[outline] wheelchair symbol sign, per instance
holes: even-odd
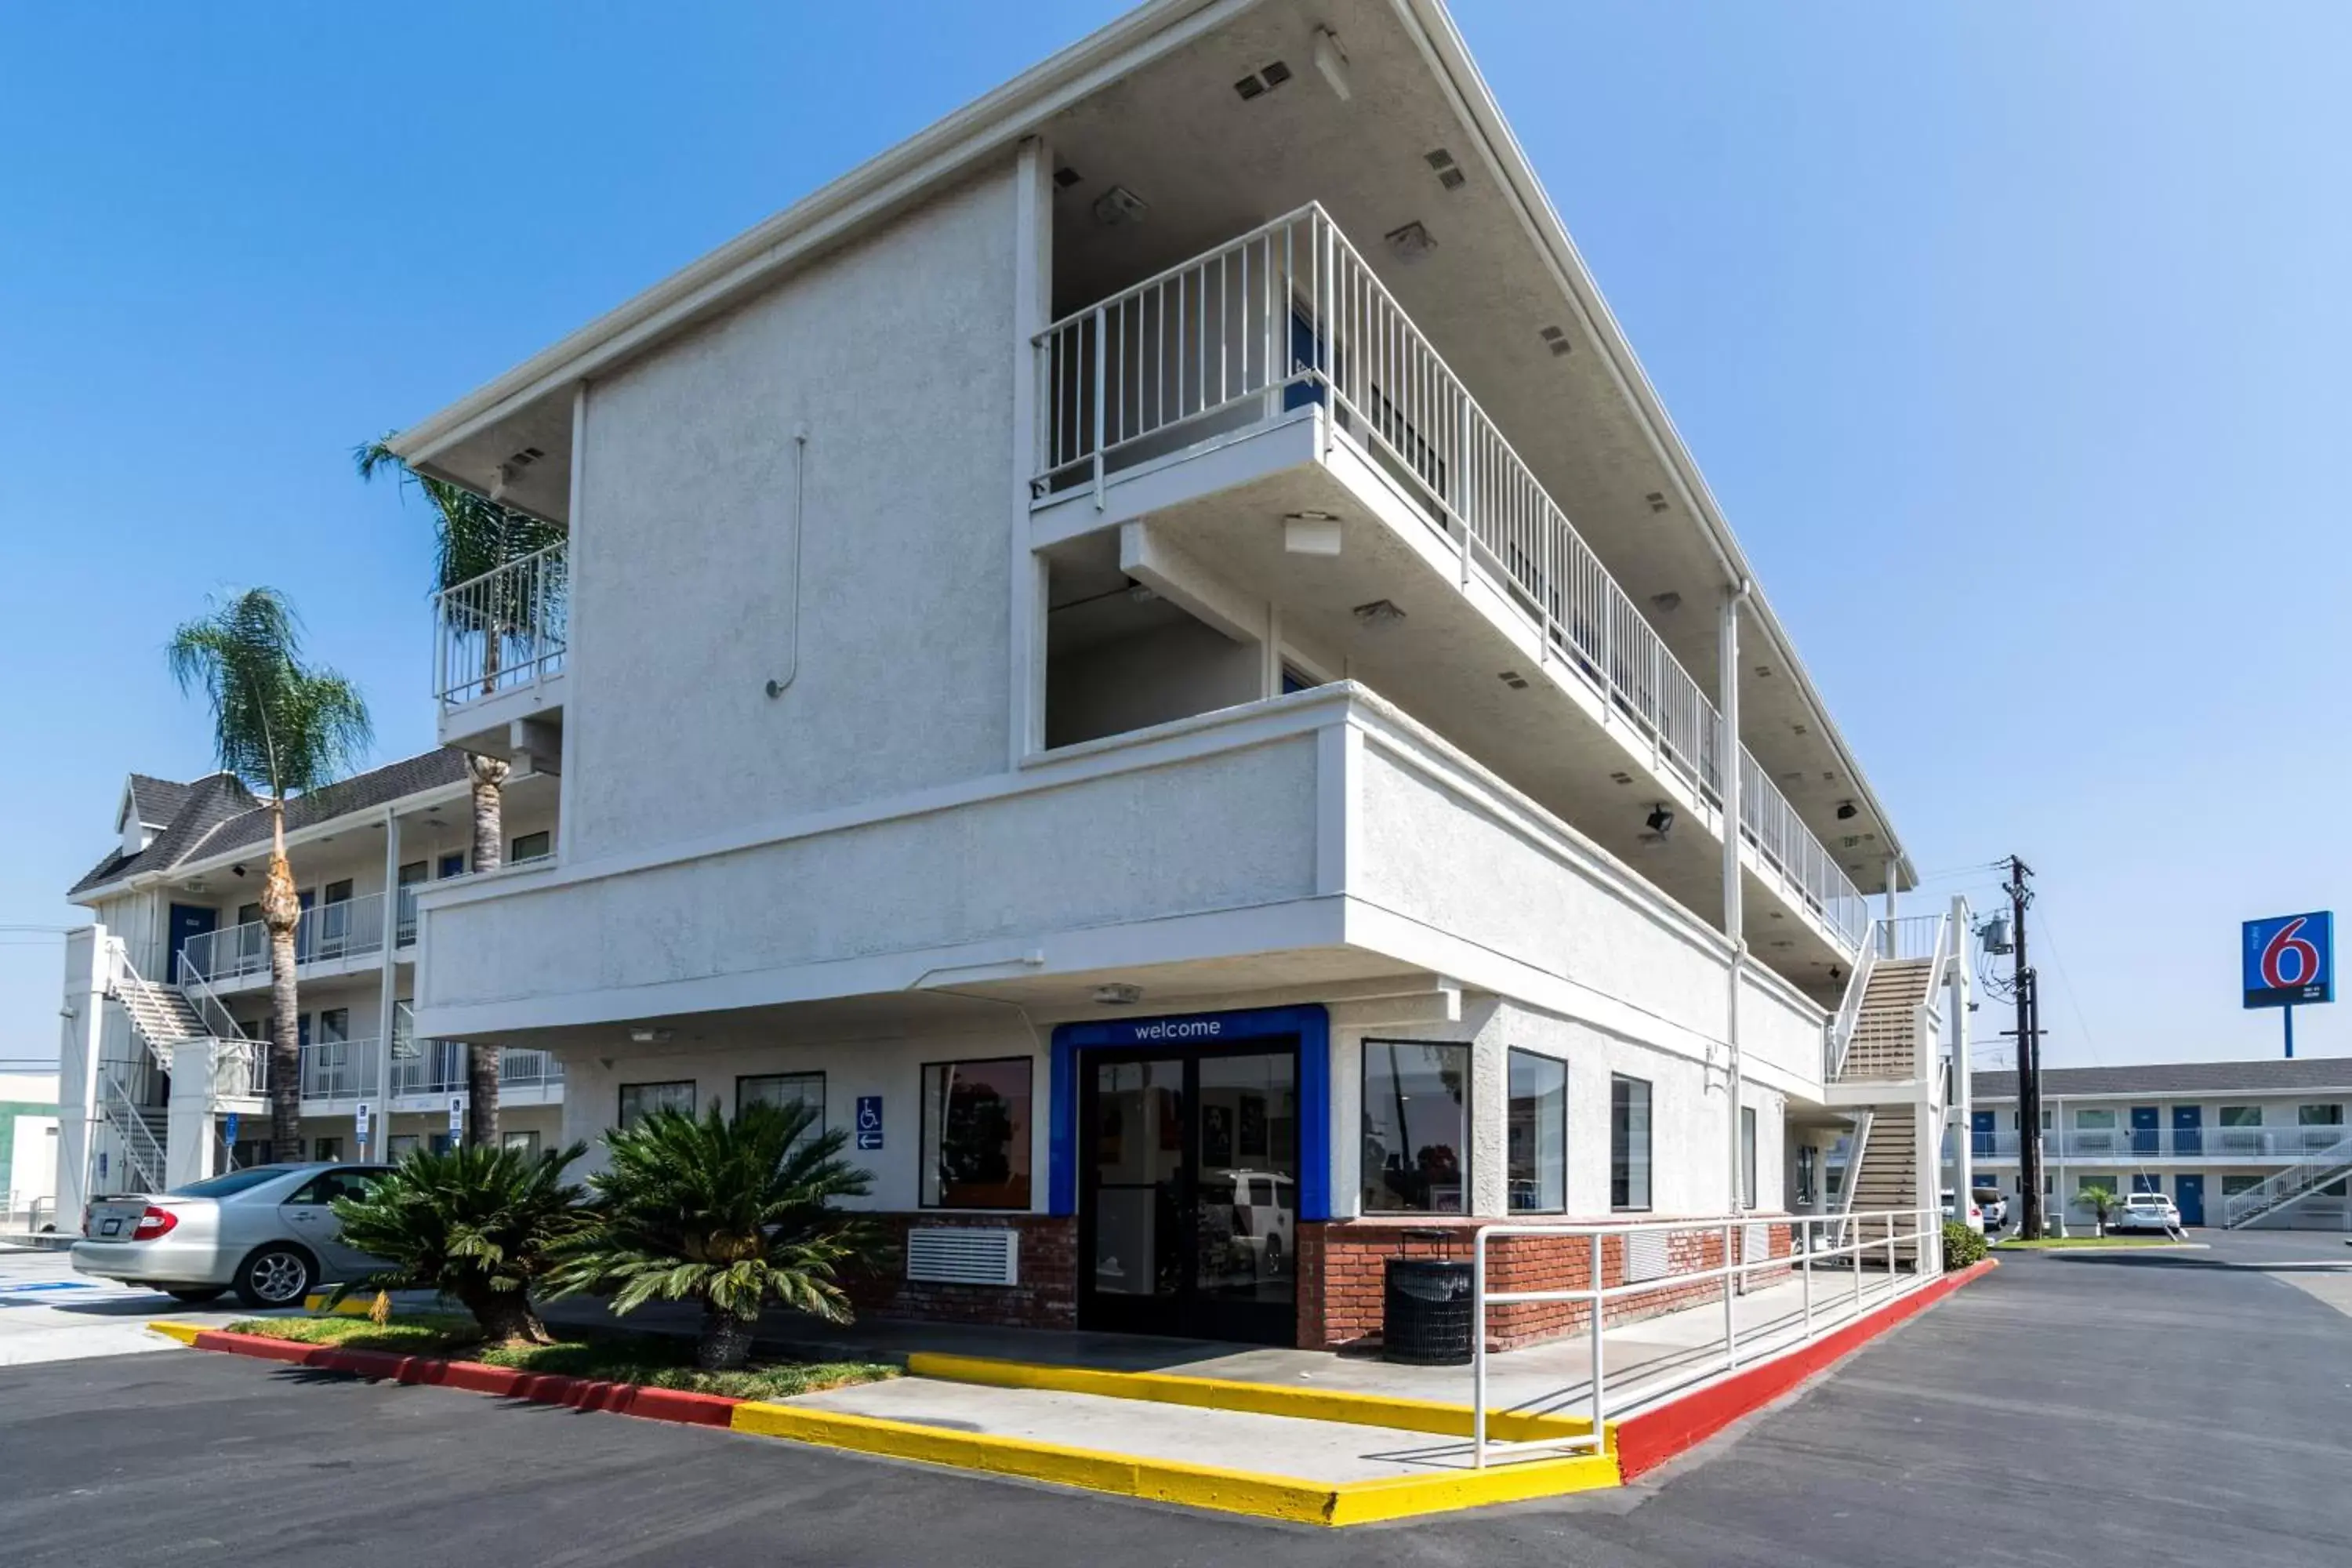
[[[856,1102],[856,1147],[860,1150],[881,1150],[884,1146],[883,1123],[883,1096],[859,1096]]]

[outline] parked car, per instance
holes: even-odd
[[[305,1163],[254,1166],[184,1185],[159,1194],[129,1194],[95,1199],[85,1211],[82,1238],[71,1246],[71,1260],[78,1272],[158,1289],[189,1304],[211,1301],[233,1289],[243,1303],[256,1310],[298,1306],[320,1280],[350,1281],[383,1265],[342,1245],[339,1221],[329,1205],[336,1196],[362,1196],[389,1168],[377,1165]]]
[[[1212,1173],[1202,1184],[1223,1195],[1223,1182],[1229,1175],[1232,1182],[1228,1255],[1235,1269],[1253,1279],[1280,1278],[1292,1256],[1296,1207],[1294,1179],[1286,1174],[1244,1170]],[[1221,1204],[1209,1205],[1212,1210],[1225,1207]]]
[[[1966,1206],[1965,1222],[1971,1229],[1982,1234],[1985,1228],[1983,1211],[1972,1198]],[[1941,1194],[1942,1211],[1945,1220],[1950,1221],[1963,1218],[1957,1204],[1954,1190],[1943,1189]]]
[[[1989,1234],[2003,1228],[2009,1221],[2009,1202],[1995,1189],[1978,1188],[1974,1194],[1981,1208],[1984,1228]]]
[[[2111,1233],[2168,1232],[2180,1230],[2181,1225],[2179,1212],[2172,1198],[2161,1193],[2137,1193],[2127,1195],[2110,1218],[2107,1227]]]

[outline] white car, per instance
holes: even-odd
[[[2107,1227],[2111,1233],[2173,1232],[2182,1228],[2179,1212],[2172,1198],[2161,1193],[2136,1193],[2128,1195],[2112,1215]]]
[[[1975,1193],[1981,1206],[1984,1226],[1988,1233],[1999,1230],[2006,1226],[2009,1216],[2009,1201],[1995,1189],[1978,1188]]]
[[[1973,1201],[1973,1195],[1966,1209],[1965,1221],[1970,1229],[1981,1235],[1985,1228],[1983,1210]],[[1947,1222],[1963,1218],[1958,1208],[1955,1192],[1949,1188],[1941,1191],[1942,1213]]]

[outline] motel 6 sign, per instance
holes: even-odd
[[[2315,912],[2248,921],[2243,925],[2242,975],[2244,1007],[2290,1007],[2333,1001],[2332,912]]]

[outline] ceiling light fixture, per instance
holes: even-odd
[[[642,1045],[667,1043],[672,1037],[673,1032],[669,1029],[646,1026],[632,1027],[628,1033],[632,1042]]]
[[[1840,803],[1835,813],[1837,819],[1843,821],[1851,820],[1858,815],[1857,807],[1851,799]]]
[[[1663,802],[1654,805],[1644,820],[1647,829],[1659,839],[1664,840],[1670,832],[1675,821],[1675,814],[1671,807]]]
[[[1407,615],[1391,600],[1383,598],[1355,606],[1351,613],[1360,623],[1367,626],[1381,626],[1402,621]]]
[[[1091,996],[1097,1005],[1120,1006],[1134,1005],[1141,1000],[1143,994],[1142,988],[1135,984],[1123,983],[1110,983],[1095,987]]]
[[[1148,205],[1131,191],[1122,185],[1115,185],[1093,204],[1092,212],[1097,221],[1105,227],[1116,227],[1140,221],[1148,210]]]
[[[1402,262],[1416,263],[1424,259],[1437,248],[1437,244],[1422,222],[1414,220],[1390,231],[1383,237],[1391,253]]]
[[[1334,513],[1309,510],[1285,514],[1284,547],[1287,553],[1334,558],[1341,553],[1343,542],[1340,522]]]

